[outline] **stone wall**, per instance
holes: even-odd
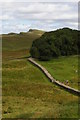
[[[69,92],[74,94],[80,96],[80,91],[66,85],[54,79],[51,75],[44,67],[39,64],[32,58],[28,58],[29,61],[40,69],[47,77],[50,81],[51,82],[59,86],[63,89],[64,89]]]

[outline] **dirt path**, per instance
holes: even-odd
[[[54,79],[51,75],[44,67],[39,64],[32,58],[28,58],[28,60],[40,69],[47,77],[50,81],[50,82],[54,83],[67,91],[76,95],[80,96],[80,91],[78,90],[63,84],[63,83],[60,82]]]

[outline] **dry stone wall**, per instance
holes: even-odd
[[[67,91],[76,95],[80,96],[80,91],[71,87],[68,86],[54,79],[48,71],[41,65],[37,63],[34,59],[30,57],[31,58],[28,58],[29,61],[40,69],[47,77],[50,81],[50,82],[54,83]]]

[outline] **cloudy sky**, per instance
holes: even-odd
[[[47,31],[55,30],[59,28],[68,27],[72,28],[73,29],[78,29],[78,2],[31,2],[16,2],[14,1],[10,2],[10,0],[8,0],[8,2],[1,3],[0,6],[0,11],[2,10],[2,14],[0,13],[0,28],[1,26],[2,24],[2,30],[0,29],[0,33],[4,33],[15,32],[20,33],[18,32],[23,31],[25,32],[29,30],[30,29],[39,29]]]

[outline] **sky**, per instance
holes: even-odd
[[[0,0],[0,34],[5,33],[15,32],[16,33],[22,32],[26,32],[30,29],[38,29],[46,31],[50,31],[65,27],[68,27],[74,29],[78,29],[78,1],[72,0],[70,1],[66,0],[66,2],[60,1],[59,0],[55,2],[55,1],[50,0],[46,0],[46,2],[41,0],[38,0],[37,2],[30,0],[26,2],[23,0],[21,3],[21,0],[16,1],[14,0],[7,0],[5,3],[5,0],[2,1]]]

